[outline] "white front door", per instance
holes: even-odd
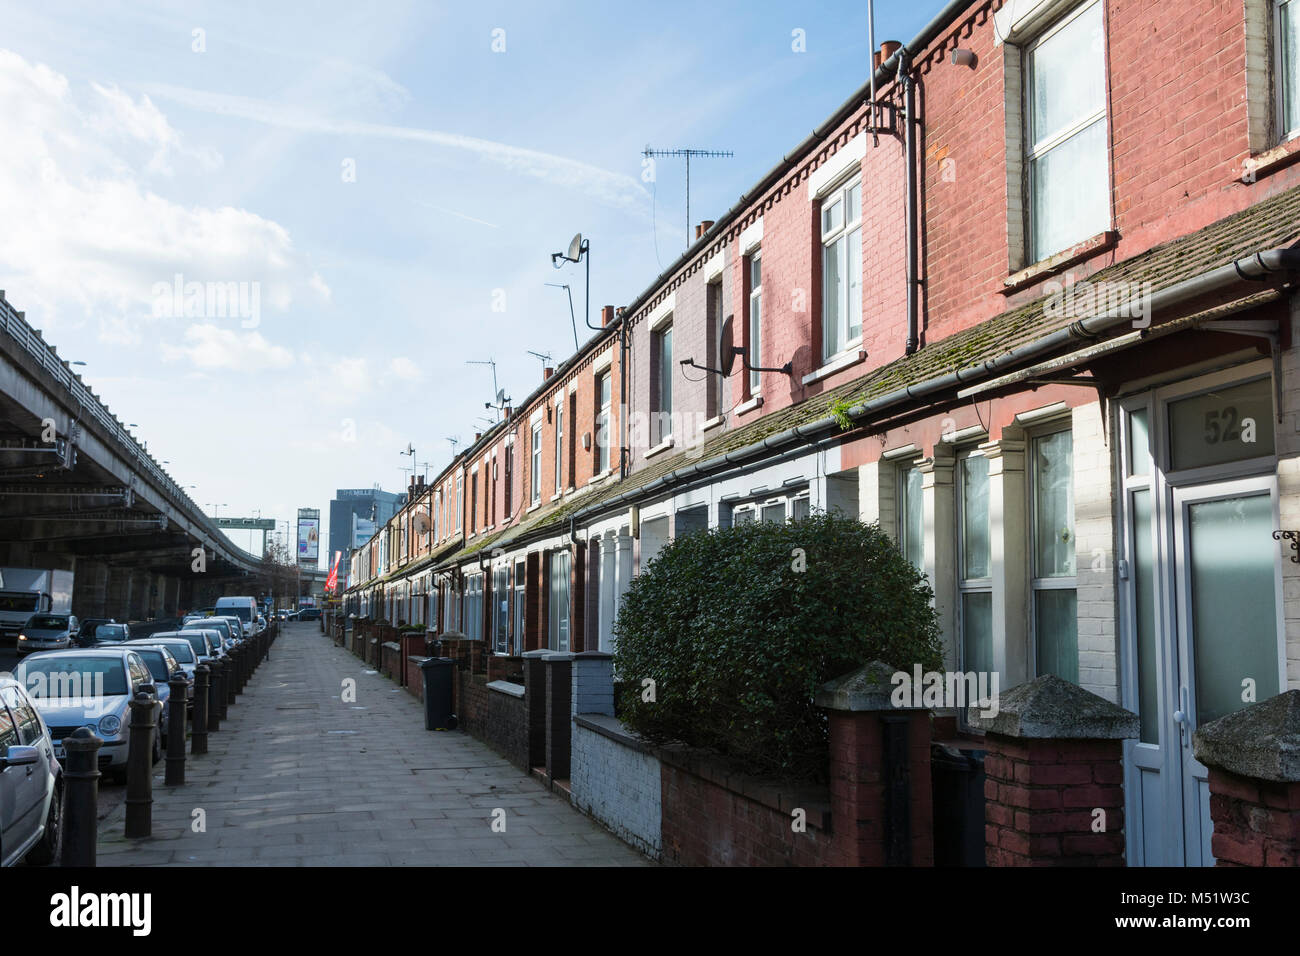
[[[1142,734],[1125,745],[1127,844],[1130,865],[1212,866],[1207,769],[1192,756],[1192,734],[1198,726],[1279,693],[1285,674],[1280,548],[1270,534],[1279,526],[1270,378],[1245,379],[1226,374],[1157,391],[1124,403],[1120,416],[1123,532],[1120,561],[1125,706],[1139,714]]]

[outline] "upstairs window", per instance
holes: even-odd
[[[1026,166],[1028,178],[1031,261],[1041,261],[1109,228],[1110,214],[1106,108],[1106,64],[1101,2],[1093,2],[1069,16],[1030,44],[1025,57]]]
[[[542,450],[542,427],[540,422],[533,425],[531,446],[532,452],[532,459],[530,485],[532,503],[537,504],[540,500],[540,485]]]
[[[862,281],[861,218],[861,181],[855,178],[832,192],[822,200],[821,210],[822,262],[823,279],[822,296],[823,309],[822,358],[826,360],[845,350],[861,339]]]
[[[652,335],[654,354],[657,361],[655,391],[655,407],[658,423],[658,442],[663,442],[672,436],[672,409],[673,397],[672,378],[673,364],[672,327],[670,323]]]
[[[596,389],[597,397],[596,432],[596,464],[595,471],[597,475],[602,474],[610,468],[610,429],[612,394],[611,377],[609,371],[598,376]]]
[[[748,362],[751,367],[761,366],[762,319],[762,299],[761,252],[756,251],[748,258],[749,278],[748,315]],[[760,388],[760,373],[756,371],[749,371],[748,390],[751,395],[756,394]]]
[[[557,497],[562,489],[562,469],[564,442],[564,409],[562,401],[555,404],[555,452],[554,475],[555,481],[554,492]]]
[[[455,530],[458,534],[462,529],[463,497],[463,475],[458,475],[456,479],[455,510]]]

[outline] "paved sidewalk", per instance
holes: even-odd
[[[314,866],[461,865],[648,865],[645,859],[482,744],[462,732],[425,732],[420,702],[334,644],[312,622],[287,625],[217,734],[209,735],[209,755],[187,758],[185,787],[163,787],[163,761],[155,769],[152,837],[129,841],[123,836],[125,806],[116,808],[99,826],[99,866],[156,865]],[[343,679],[356,679],[356,703],[341,702]],[[490,821],[495,808],[505,810],[505,833],[493,832]],[[207,832],[195,832],[192,823],[202,810]]]

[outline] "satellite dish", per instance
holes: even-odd
[[[728,316],[723,322],[719,337],[719,347],[718,351],[720,367],[725,376],[731,376],[736,356],[733,345],[733,335],[732,316]]]
[[[499,389],[496,394],[496,405],[503,405],[505,401],[504,389]]]
[[[573,237],[569,246],[567,254],[568,259],[576,261],[580,257],[582,242],[582,236],[580,232]]]
[[[428,516],[421,512],[414,515],[413,524],[414,529],[417,534],[424,534],[428,532],[430,528],[430,522]]]

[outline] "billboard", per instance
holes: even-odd
[[[318,565],[320,540],[320,514],[319,509],[300,509],[298,510],[297,533],[297,559],[300,564],[308,564],[313,566]]]

